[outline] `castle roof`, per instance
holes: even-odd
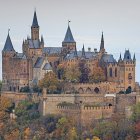
[[[97,54],[94,52],[85,52],[85,57],[86,59],[90,59],[95,58]],[[75,58],[75,51],[71,51],[70,53],[66,55],[65,60],[70,60]],[[77,51],[77,56],[80,58],[82,58],[82,51]]]
[[[50,64],[51,63],[46,63],[43,68],[45,70],[52,70],[52,68]]]
[[[26,55],[22,53],[15,53],[17,54],[13,57],[16,58],[23,59],[27,59]]]
[[[3,49],[4,52],[8,52],[15,51],[10,37],[9,32],[8,35]]]
[[[61,49],[63,48],[59,47],[44,47],[43,52],[49,54],[47,55],[56,54],[60,54],[61,53]]]
[[[42,64],[43,64],[44,58],[42,57],[38,57],[36,62],[34,66],[34,68],[41,68]]]
[[[33,40],[29,39],[28,38],[29,48],[39,48],[40,46],[40,41],[38,40]]]
[[[63,43],[75,43],[75,41],[72,34],[71,30],[69,24],[67,30]]]
[[[33,18],[32,27],[36,27],[37,29],[39,27],[37,18],[36,11],[34,11],[34,17]]]
[[[106,63],[116,63],[116,61],[113,56],[114,55],[108,54],[103,54],[102,59],[101,57],[101,61],[105,62]]]
[[[124,59],[122,60],[129,61],[133,59],[131,59],[131,55],[129,51],[130,50],[126,50],[124,55]]]

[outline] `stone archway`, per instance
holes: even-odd
[[[86,89],[86,93],[91,94],[92,92],[90,88],[89,87]]]
[[[98,87],[97,86],[94,90],[95,93],[99,93],[99,91],[100,91]]]
[[[83,94],[84,92],[83,88],[80,87],[78,90],[79,94]]]

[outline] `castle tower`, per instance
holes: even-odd
[[[103,32],[102,33],[101,42],[100,47],[100,51],[101,53],[105,53],[104,43],[104,39]]]
[[[135,68],[136,64],[135,53],[133,59],[131,57],[131,52],[130,54],[129,50],[125,50],[125,52],[123,60],[122,59],[121,57],[118,62],[119,68],[120,69],[119,72],[119,76],[120,86],[123,87],[124,90],[128,89],[126,88],[131,88],[134,92],[135,88]]]
[[[86,58],[84,45],[83,43],[82,54],[81,58],[82,56],[82,58]]]
[[[34,11],[34,15],[32,24],[31,29],[31,39],[34,40],[39,40],[39,27],[37,18],[36,11]]]
[[[63,42],[62,43],[62,48],[64,49],[62,49],[64,52],[75,51],[76,47],[76,43],[74,39],[70,28],[70,27],[68,22],[68,26],[66,34]]]
[[[7,85],[11,84],[7,82],[9,82],[8,80],[10,74],[11,76],[11,72],[12,70],[10,66],[11,66],[12,61],[10,61],[11,59],[15,54],[16,53],[13,46],[9,33],[9,30],[8,33],[6,41],[4,47],[2,51],[2,75],[3,85],[2,89],[5,90],[9,90],[9,86]]]

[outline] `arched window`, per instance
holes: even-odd
[[[84,92],[83,88],[79,88],[78,91],[81,95],[82,92],[83,94]]]
[[[111,69],[110,67],[109,72],[110,77],[112,77],[112,67]]]
[[[132,76],[130,72],[128,75],[128,79],[131,80],[132,80]]]
[[[94,89],[95,93],[99,93],[99,88],[97,87]]]
[[[117,68],[115,68],[115,77],[117,77]]]
[[[86,89],[86,93],[90,93],[88,94],[92,93],[90,88],[89,87]]]

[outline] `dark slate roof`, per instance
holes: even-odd
[[[37,27],[38,28],[39,27],[37,17],[36,12],[35,10],[34,15],[32,25],[32,27]]]
[[[130,50],[126,50],[124,56],[124,60],[128,61],[133,59],[131,59],[131,55],[129,51]]]
[[[40,46],[40,41],[38,40],[33,40],[29,39],[28,38],[29,48],[39,48]]]
[[[95,58],[97,54],[93,52],[85,52],[85,57],[86,59],[90,59]],[[65,60],[70,60],[75,58],[75,51],[71,51],[70,53],[66,55]],[[82,58],[82,51],[77,51],[77,54],[79,58]]]
[[[6,52],[15,51],[13,47],[13,45],[11,41],[11,39],[9,35],[9,32],[4,46],[3,51]]]
[[[52,54],[60,54],[61,53],[61,49],[63,48],[59,47],[44,47],[43,52],[49,54],[49,55]]]
[[[75,43],[75,41],[72,34],[69,24],[67,30],[67,31],[63,42],[70,43]]]
[[[16,58],[22,59],[26,59],[28,58],[24,55],[26,54],[20,53],[15,53],[17,54],[13,57]]]
[[[43,64],[44,58],[42,57],[38,57],[36,62],[34,66],[34,68],[41,68],[42,64]]]
[[[114,55],[108,54],[103,54],[102,59],[101,57],[101,61],[102,61],[106,63],[115,63],[116,61],[113,56]]]
[[[43,70],[52,70],[52,68],[50,64],[48,63],[46,63],[43,68]]]

